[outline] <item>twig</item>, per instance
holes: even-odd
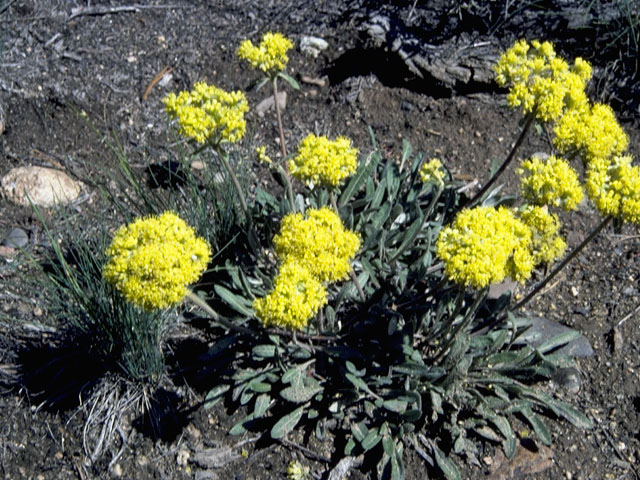
[[[274,103],[278,125],[279,136],[280,138],[281,150],[283,161],[286,160],[287,154],[285,142],[282,122],[280,109],[278,97],[277,82],[277,78],[278,77],[274,78],[272,83],[273,87],[273,91]],[[288,170],[286,162],[284,163],[284,168],[288,175]]]
[[[67,20],[68,21],[80,16],[92,16],[131,12],[136,13],[143,9],[167,9],[188,8],[187,6],[173,5],[145,5],[136,4],[132,5],[114,7],[96,6],[92,6],[73,8],[69,17]]]
[[[331,459],[317,453],[299,444],[285,439],[280,439],[280,443],[287,447],[291,448],[295,448],[299,450],[306,456],[315,460],[320,461],[326,463],[331,463]]]
[[[16,2],[16,0],[11,0],[7,2],[8,3],[1,7],[0,9],[0,14],[4,13],[12,4]]]
[[[630,318],[637,314],[640,310],[640,303],[633,311],[628,314],[618,322],[616,326],[619,327],[623,324]]]
[[[146,88],[142,96],[142,101],[146,101],[150,93],[154,86],[158,84],[163,77],[168,74],[175,70],[175,67],[171,67],[165,66],[151,81]]]

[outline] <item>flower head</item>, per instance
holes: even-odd
[[[437,255],[444,261],[446,274],[450,279],[459,284],[479,289],[501,281],[508,276],[522,282],[529,277],[534,267],[534,260],[530,250],[532,238],[531,230],[526,225],[516,218],[510,210],[504,207],[495,208],[489,207],[478,207],[471,209],[463,209],[457,216],[452,226],[441,229],[436,245]]]
[[[533,41],[529,44],[524,40],[519,40],[501,56],[494,68],[497,83],[501,86],[509,86],[510,90],[507,99],[511,107],[522,107],[524,113],[534,112],[539,120],[547,122],[558,118],[565,109],[585,109],[588,103],[585,91],[585,86],[591,75],[591,66],[581,58],[577,58],[572,68],[565,60],[556,55],[552,43]]]
[[[321,283],[308,269],[301,265],[294,259],[286,259],[281,266],[278,274],[275,278],[273,290],[263,298],[259,298],[254,301],[253,306],[257,316],[265,326],[275,326],[295,330],[302,330],[308,323],[327,302],[326,290]]]
[[[345,137],[338,137],[335,141],[331,141],[327,137],[310,134],[302,140],[298,148],[297,155],[289,161],[289,168],[292,175],[306,182],[335,188],[356,171],[358,150],[351,146],[351,141]]]
[[[551,156],[546,159],[535,157],[523,162],[518,170],[521,177],[522,196],[528,201],[536,205],[550,205],[563,208],[565,210],[574,210],[582,199],[583,193],[578,177],[578,173],[563,159]]]
[[[584,110],[569,110],[560,118],[554,128],[554,146],[562,153],[581,154],[586,164],[596,158],[609,158],[614,155],[620,155],[625,151],[628,145],[628,137],[616,119],[611,107],[604,104],[595,104]]]
[[[339,216],[330,208],[324,207],[320,209],[308,209],[306,220],[301,213],[291,214],[284,217],[280,232],[274,237],[273,241],[277,255],[285,260],[291,258],[295,259],[299,264],[305,267],[321,282],[335,282],[346,278],[351,268],[350,262],[359,248],[361,243],[360,236],[356,233],[345,229]]]
[[[256,48],[250,40],[244,40],[237,50],[238,57],[248,61],[252,67],[260,70],[270,77],[274,76],[285,69],[288,62],[287,51],[293,47],[293,43],[287,38],[279,33],[268,32],[263,35],[261,43]]]
[[[183,91],[176,95],[172,92],[164,99],[165,107],[169,117],[178,121],[180,133],[202,144],[208,141],[218,143],[222,141],[235,142],[241,139],[244,135],[246,127],[244,116],[248,109],[248,103],[243,93],[239,91],[227,92],[212,85],[201,82],[196,83],[192,91]]]
[[[533,206],[529,206],[518,213],[519,219],[532,230],[532,243],[531,248],[535,265],[543,263],[549,264],[563,255],[567,245],[563,238],[558,234],[561,224],[557,216],[549,213],[547,207]]]
[[[611,215],[619,218],[626,222],[640,224],[640,167],[632,165],[632,156],[616,156],[611,159],[597,158],[592,160],[588,165],[586,176],[586,185],[588,194],[596,207],[603,215]]]
[[[310,474],[310,470],[308,466],[304,466],[298,461],[293,460],[288,464],[287,471],[287,480],[307,480]]]
[[[445,172],[441,161],[437,158],[433,158],[428,162],[424,163],[421,167],[419,173],[420,178],[422,182],[428,184],[432,184],[440,186],[444,185],[445,176]]]
[[[141,218],[118,229],[106,252],[108,259],[103,271],[104,277],[120,291],[127,300],[147,310],[163,308],[179,303],[188,293],[187,285],[196,281],[204,271],[211,256],[210,247],[205,240],[196,236],[192,228],[172,212],[166,212],[161,215]]]
[[[269,166],[273,164],[272,159],[267,155],[266,150],[266,146],[260,146],[255,149],[258,160],[261,164],[267,165]]]

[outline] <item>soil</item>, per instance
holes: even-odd
[[[114,132],[133,165],[140,168],[169,159],[173,141],[161,101],[168,92],[187,89],[199,79],[227,89],[244,89],[252,107],[269,94],[252,87],[258,75],[236,59],[235,50],[243,38],[258,40],[263,31],[280,31],[297,42],[288,69],[302,84],[299,92],[286,87],[285,136],[290,149],[308,133],[349,136],[363,153],[371,149],[369,128],[386,154],[400,158],[404,138],[428,157],[439,156],[459,180],[484,182],[492,160],[503,158],[517,136],[520,114],[507,108],[504,95],[490,86],[464,95],[454,90],[445,95],[436,87],[410,77],[392,61],[390,51],[381,46],[375,55],[363,48],[362,21],[379,10],[409,23],[414,30],[430,25],[442,36],[478,33],[478,26],[455,21],[458,2],[430,2],[428,9],[412,2],[323,1],[308,2],[237,0],[160,2],[143,0],[130,9],[115,1],[7,0],[0,7],[1,45],[0,104],[4,109],[6,129],[0,137],[0,176],[16,166],[31,164],[62,168],[83,179],[115,167],[117,160],[79,113],[84,111],[100,132]],[[37,387],[16,381],[19,374],[35,367],[29,362],[54,362],[66,353],[72,357],[78,346],[61,345],[55,334],[57,326],[47,315],[47,299],[42,292],[28,289],[26,260],[19,258],[0,260],[0,469],[4,479],[84,479],[116,477],[145,480],[194,478],[247,479],[285,478],[288,461],[298,458],[319,479],[340,459],[329,444],[315,445],[313,438],[291,437],[289,445],[258,442],[251,438],[228,437],[227,432],[242,413],[220,405],[210,410],[198,408],[206,391],[178,379],[179,367],[171,363],[183,351],[195,356],[208,348],[191,326],[180,331],[170,342],[169,366],[177,387],[165,394],[180,397],[180,409],[166,435],[155,438],[151,427],[135,417],[122,419],[123,448],[110,449],[97,463],[87,462],[83,428],[88,408],[108,390],[125,392],[124,384],[108,377],[96,384],[77,379],[84,396],[70,399],[66,408],[47,408]],[[579,390],[542,384],[583,411],[594,421],[595,428],[585,432],[566,423],[552,423],[553,445],[510,467],[510,474],[498,469],[501,458],[492,444],[479,443],[479,465],[454,456],[465,478],[523,478],[526,473],[537,479],[637,479],[640,454],[640,289],[640,239],[635,228],[625,227],[620,232],[605,231],[569,265],[562,276],[526,308],[527,314],[544,316],[581,331],[591,343],[595,355],[579,359]],[[42,227],[31,209],[0,203],[0,234],[19,227],[30,233],[32,245],[42,241]],[[261,115],[252,110],[248,115],[248,142],[269,145],[271,155],[278,155],[277,132],[272,112]],[[588,204],[564,219],[569,246],[577,245],[599,222],[598,214]],[[89,216],[101,204],[90,193],[63,214],[54,210],[45,212],[47,222],[64,232],[65,223]],[[206,470],[191,461],[206,449],[234,446],[241,455],[219,469]],[[314,35],[326,40],[330,46],[316,58],[303,55],[298,47],[302,35]],[[626,110],[624,127],[630,136],[631,152],[638,156],[640,145],[637,112]],[[406,479],[424,478],[425,466],[418,454],[409,449],[406,455]],[[533,132],[527,138],[520,155],[550,150],[546,135]],[[541,35],[545,31],[515,31],[514,25],[535,27],[516,18],[500,39],[506,46],[517,36]],[[589,50],[587,36],[564,41],[566,56]],[[144,90],[165,66],[172,69],[169,81]],[[505,191],[516,191],[516,178],[512,170],[503,179]],[[257,181],[264,172],[256,163],[250,170]],[[367,478],[368,473],[354,470],[349,478]]]

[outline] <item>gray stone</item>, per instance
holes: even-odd
[[[566,368],[561,368],[556,371],[551,380],[560,387],[566,390],[570,393],[578,393],[580,389],[581,385],[581,374],[579,370],[574,367],[570,367]]]
[[[261,101],[255,108],[255,109],[259,116],[262,116],[268,110],[274,107],[274,98],[272,94]],[[285,91],[279,91],[278,94],[278,104],[281,110],[284,110],[286,107],[287,96]]]
[[[19,228],[14,228],[2,239],[1,245],[13,248],[21,248],[27,245],[29,241],[28,235],[23,229]]]
[[[529,345],[535,348],[562,334],[572,331],[574,330],[557,322],[543,318],[531,318],[532,324],[530,328],[519,337],[516,343]],[[575,338],[553,352],[574,357],[589,357],[594,355],[593,349],[589,341],[581,333]]]
[[[321,38],[312,36],[303,36],[300,40],[300,49],[302,53],[306,55],[311,57],[316,58],[320,53],[328,48],[328,42]]]

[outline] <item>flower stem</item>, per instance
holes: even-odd
[[[241,333],[251,335],[255,335],[254,331],[248,328],[237,325],[222,317],[210,307],[206,301],[193,292],[189,291],[186,298],[206,312],[215,322],[231,330]]]
[[[280,109],[278,98],[277,81],[277,77],[274,77],[272,82],[273,88],[274,104],[278,125],[279,134],[280,140],[281,151],[283,160],[286,160],[287,154],[284,137],[283,128]],[[284,167],[286,172],[288,173],[286,163]]]
[[[610,215],[603,219],[601,223],[559,264],[530,292],[525,297],[510,308],[509,311],[514,311],[523,306],[541,291],[549,282],[552,279],[578,254],[592,239],[610,223],[613,217]]]
[[[366,297],[362,287],[355,272],[351,266],[350,274],[352,279],[354,283],[358,292],[362,302],[366,302]]]
[[[228,160],[228,156],[224,150],[218,146],[212,146],[218,155],[233,184],[238,194],[243,212],[248,216],[248,208],[245,197],[238,179],[230,165]]]
[[[493,176],[489,180],[466,204],[465,206],[471,207],[472,206],[482,199],[483,196],[494,183],[497,179],[504,171],[514,158],[517,150],[522,143],[535,117],[532,112],[526,117],[526,121],[519,136],[509,154],[505,160],[500,166]]]

